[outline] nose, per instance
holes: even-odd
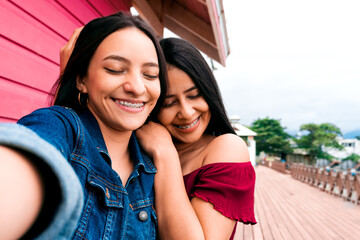
[[[123,86],[125,92],[133,94],[137,96],[144,94],[146,92],[146,88],[144,83],[142,75],[139,73],[130,73],[132,74],[128,74],[128,75],[125,82]]]
[[[182,101],[184,102],[181,102],[179,106],[180,106],[179,113],[178,112],[178,117],[184,119],[191,119],[193,116],[195,112],[195,110],[191,104],[186,101]]]

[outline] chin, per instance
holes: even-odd
[[[136,123],[129,121],[131,122],[126,122],[118,123],[116,129],[120,131],[133,131],[139,128],[144,124],[145,120],[143,121],[135,121],[138,123],[134,124]]]

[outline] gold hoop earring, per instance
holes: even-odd
[[[83,103],[85,99],[84,98],[82,102],[81,100],[82,100],[81,96],[82,92],[79,92],[78,97],[78,101],[80,106],[82,107],[86,107],[87,103],[88,103],[88,99],[86,95],[87,94],[84,94],[86,99],[86,105],[83,104]]]

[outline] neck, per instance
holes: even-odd
[[[174,144],[178,152],[186,152],[196,150],[203,147],[208,144],[211,140],[215,138],[215,136],[208,134],[203,134],[200,139],[197,140],[189,143],[181,142],[175,139],[173,139]]]
[[[118,155],[123,155],[128,152],[128,147],[132,131],[128,131],[122,132],[107,128],[104,128],[100,127],[100,128],[102,132],[105,143],[110,156],[115,155],[120,156]],[[115,158],[111,160],[113,161],[117,161],[117,159]]]
[[[113,170],[117,172],[121,179],[123,186],[126,186],[127,181],[130,175],[133,170],[134,164],[131,158],[129,150],[129,143],[132,131],[128,131],[122,132],[107,128],[100,128],[102,132],[104,140],[107,148],[108,153],[111,159],[111,166]]]
[[[201,138],[194,142],[188,143],[181,142],[174,140],[174,144],[179,156],[180,162],[182,166],[185,166],[189,164],[191,165],[194,164],[196,165],[198,163],[195,163],[196,159],[201,158],[201,154],[202,154],[204,149],[208,144],[210,141],[214,139],[214,136],[206,134],[204,134]]]
[[[113,128],[107,125],[102,121],[101,121],[91,108],[89,106],[89,109],[97,121],[103,137],[107,150],[109,154],[112,159],[112,162],[117,161],[118,161],[122,158],[117,158],[119,156],[126,156],[128,153],[128,148],[129,142],[132,132],[133,131],[120,131]],[[118,156],[115,158],[114,157],[114,156]]]
[[[189,143],[180,142],[176,140],[173,141],[176,149],[179,155],[186,153],[191,152],[199,148],[200,146],[199,141],[200,143],[200,138],[199,140],[195,142]]]
[[[99,126],[104,139],[107,150],[110,156],[113,163],[119,161],[124,158],[119,158],[120,156],[124,156],[128,155],[128,147],[132,131],[120,131],[112,128],[100,121],[98,121]]]
[[[129,150],[129,142],[133,131],[129,130],[121,131],[113,128],[107,125],[103,122],[99,120],[95,114],[93,113],[98,123],[105,142],[106,147],[111,160],[111,166],[113,170],[117,172],[121,179],[123,186],[127,186],[126,185],[128,178],[133,170],[134,164],[131,158]]]

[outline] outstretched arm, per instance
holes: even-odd
[[[44,191],[41,177],[34,165],[29,161],[25,155],[20,152],[10,148],[0,145],[0,190],[1,194],[0,203],[0,239],[18,239],[27,232],[35,221],[41,209],[43,203]]]

